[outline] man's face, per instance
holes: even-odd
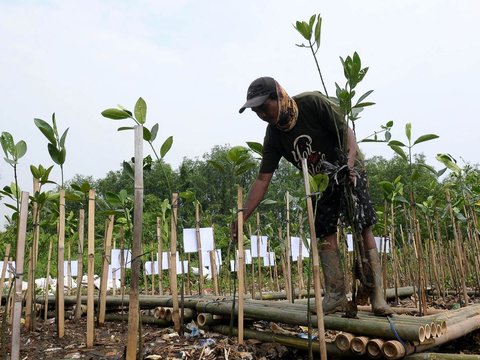
[[[267,99],[263,104],[257,107],[252,107],[252,111],[254,111],[260,119],[274,126],[277,121],[278,117],[278,101],[276,100],[271,99]]]

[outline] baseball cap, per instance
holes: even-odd
[[[247,100],[245,104],[239,109],[239,113],[242,113],[246,108],[250,108],[259,106],[263,104],[269,97],[272,93],[276,92],[276,83],[274,79],[270,77],[260,77],[252,82],[248,88],[247,93]]]

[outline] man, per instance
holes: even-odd
[[[364,271],[369,287],[369,294],[373,312],[379,316],[386,316],[393,313],[383,298],[383,283],[379,257],[371,227],[376,221],[375,212],[369,197],[366,174],[362,166],[362,161],[354,133],[346,124],[338,108],[327,98],[319,92],[305,92],[291,98],[281,86],[271,77],[262,77],[253,81],[247,90],[247,102],[239,109],[240,114],[248,107],[268,124],[263,147],[263,156],[258,175],[247,196],[243,217],[246,221],[262,200],[267,191],[274,172],[282,156],[298,168],[302,169],[301,160],[307,158],[308,170],[310,174],[325,173],[329,174],[329,185],[318,201],[315,222],[316,234],[320,241],[320,255],[325,281],[325,295],[323,301],[323,310],[325,314],[345,310],[347,302],[345,284],[336,237],[337,225],[339,218],[345,223],[347,215],[344,191],[346,180],[352,186],[355,202],[354,211],[348,214],[353,220],[358,231],[362,236],[367,262],[364,266]],[[233,223],[232,230],[236,237],[237,224]],[[345,142],[347,153],[342,150]]]

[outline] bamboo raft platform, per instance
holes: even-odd
[[[327,352],[331,355],[346,357],[360,355],[372,358],[399,359],[409,355],[421,353],[466,335],[480,328],[480,303],[456,310],[444,311],[421,317],[402,314],[396,314],[388,318],[375,316],[363,307],[358,311],[357,318],[344,318],[342,312],[324,316],[324,328],[333,332],[333,340],[327,341]],[[185,321],[196,320],[199,328],[203,328],[229,336],[236,336],[238,331],[236,321],[238,313],[238,300],[226,297],[217,297],[209,295],[183,296],[183,315]],[[306,327],[316,327],[317,316],[308,312],[308,301],[289,302],[274,300],[258,300],[244,297],[244,309],[245,323],[260,321]],[[152,315],[142,317],[142,321],[166,327],[172,325],[171,309],[174,299],[170,296],[140,295],[138,299],[140,308],[144,310],[150,309]],[[314,352],[319,352],[319,343],[294,335],[282,333],[277,326],[273,331],[259,331],[245,327],[243,336],[266,342],[277,342],[284,345],[306,350],[311,346]],[[116,311],[127,311],[130,297],[126,296],[106,296],[106,307]],[[65,296],[65,307],[72,307],[76,302],[76,296]],[[113,321],[125,318],[114,314],[107,314],[107,320]],[[81,298],[81,304],[87,304],[87,296]],[[37,299],[37,303],[44,304],[44,297]],[[229,326],[232,316],[235,323],[233,327]],[[95,305],[98,306],[98,302],[95,298]],[[53,296],[49,304],[54,302]]]

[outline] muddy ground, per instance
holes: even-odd
[[[303,351],[272,343],[264,343],[254,340],[245,340],[243,345],[238,344],[235,337],[230,337],[207,331],[199,334],[194,331],[194,337],[187,327],[181,337],[171,328],[162,328],[155,325],[143,324],[141,337],[143,344],[140,359],[292,359],[308,359],[308,354]],[[95,338],[94,347],[86,348],[86,317],[79,321],[65,320],[65,334],[64,338],[58,338],[56,326],[54,319],[49,319],[45,324],[42,320],[37,322],[37,331],[27,332],[22,328],[21,341],[21,360],[56,359],[125,359],[128,322],[126,315],[124,322],[106,322],[105,326],[95,329]],[[466,336],[431,350],[432,352],[474,354],[480,356],[480,330]],[[279,326],[287,331],[301,333],[302,329],[291,325],[257,322],[253,324],[257,330],[269,330],[274,326]],[[0,353],[0,359],[8,359],[10,343],[10,333],[7,331],[6,344]],[[454,307],[457,299],[453,297],[447,301],[432,303],[435,307]],[[407,302],[404,306],[412,305]]]

